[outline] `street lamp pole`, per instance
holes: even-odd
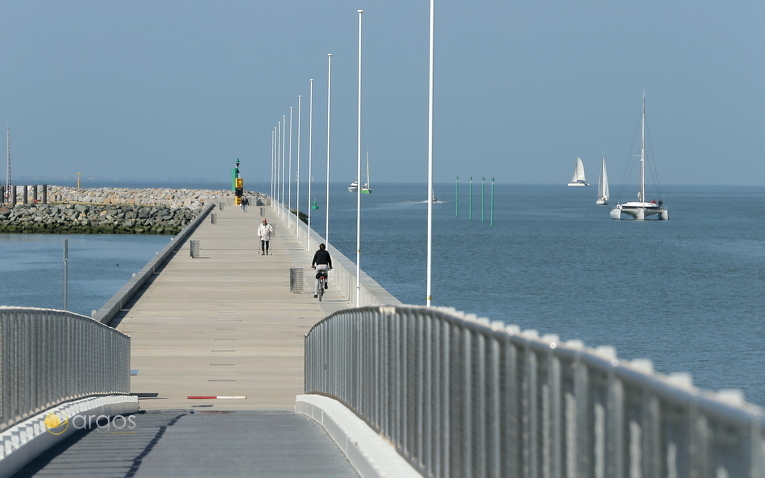
[[[327,98],[327,147],[326,158],[327,156],[326,165],[326,196],[325,219],[325,242],[329,245],[329,212],[330,190],[330,135],[331,113],[331,64],[332,54],[328,53],[328,75]]]
[[[312,210],[311,205],[311,192],[313,178],[312,173],[312,129],[313,107],[313,79],[310,79],[309,102],[309,119],[308,164],[308,192],[307,215],[306,250],[308,251],[310,247],[311,213]]]
[[[435,0],[430,0],[430,6],[429,55],[429,90],[428,137],[428,192],[427,233],[428,237],[427,242],[427,275],[426,292],[427,300],[426,305],[431,307],[432,293],[432,199],[434,195],[433,190],[433,110],[434,96],[433,92],[434,80],[434,20]]]
[[[297,137],[297,149],[296,168],[297,172],[296,181],[296,236],[299,240],[299,226],[300,222],[299,213],[300,184],[300,168],[301,136],[301,108],[302,96],[298,94],[298,114]]]
[[[287,180],[288,184],[287,188],[288,192],[287,203],[288,207],[287,209],[288,225],[291,225],[291,194],[292,172],[292,155],[293,133],[293,107],[290,107],[290,117],[288,159],[288,171]]]
[[[361,224],[361,131],[362,88],[361,86],[362,74],[362,16],[363,10],[358,10],[358,93],[357,102],[358,106],[357,113],[357,232],[357,239],[356,244],[357,248],[356,255],[356,306],[360,307],[360,246],[361,232],[360,228]]]

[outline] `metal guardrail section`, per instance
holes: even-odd
[[[325,395],[343,402],[391,442],[414,467],[427,476],[562,477],[765,477],[765,420],[762,409],[745,402],[737,392],[703,392],[692,386],[689,376],[682,374],[668,376],[653,372],[650,360],[623,361],[616,358],[613,348],[586,349],[580,341],[560,342],[557,336],[547,336],[449,310],[411,306],[382,306],[351,309],[333,314],[314,326],[305,339],[305,392]]]
[[[0,307],[0,432],[23,420],[63,402],[90,396],[105,394],[129,394],[130,369],[130,337],[90,318],[69,312],[57,310],[9,307]]]

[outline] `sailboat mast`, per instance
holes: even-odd
[[[645,202],[645,197],[644,193],[645,189],[645,95],[643,95],[642,102],[642,111],[641,134],[641,151],[640,174],[640,182],[639,199],[641,202]]]

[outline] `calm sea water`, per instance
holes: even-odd
[[[620,358],[650,358],[660,372],[690,372],[697,386],[706,389],[742,388],[748,401],[765,406],[765,349],[762,322],[765,315],[765,221],[765,187],[663,187],[671,221],[613,221],[609,216],[610,207],[595,206],[596,188],[569,188],[564,185],[496,185],[492,226],[490,182],[485,183],[482,221],[481,182],[473,182],[472,220],[469,214],[468,183],[460,183],[458,210],[454,183],[436,186],[438,201],[433,208],[433,305],[450,307],[568,339],[581,339],[589,346],[614,345]],[[427,191],[425,185],[377,184],[373,193],[362,197],[361,268],[404,303],[425,304]],[[86,314],[102,305],[170,239],[165,236],[70,236],[70,309]],[[7,274],[0,284],[0,303],[60,308],[62,236],[0,236],[0,263]],[[332,184],[329,241],[352,261],[356,256],[356,196],[346,190],[346,184]],[[312,212],[313,229],[324,235],[324,189],[315,185],[313,197],[321,208]],[[225,189],[229,183],[184,182],[166,187]],[[157,183],[106,183],[98,186],[159,187]],[[268,185],[255,185],[246,187],[268,193]],[[304,190],[301,204],[309,201]]]

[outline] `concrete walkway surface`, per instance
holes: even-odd
[[[217,410],[260,410],[271,409],[294,410],[296,395],[303,393],[303,356],[304,336],[314,324],[333,312],[352,306],[331,283],[322,303],[313,298],[313,270],[309,267],[314,251],[308,251],[294,236],[294,222],[290,227],[274,215],[269,207],[250,207],[246,214],[240,207],[228,205],[222,209],[215,208],[216,224],[210,218],[201,224],[189,239],[199,241],[200,257],[191,258],[189,240],[155,277],[137,300],[111,322],[114,327],[131,337],[131,368],[136,373],[131,379],[131,391],[138,394],[142,410],[207,408]],[[275,229],[269,255],[261,255],[257,229],[262,220],[261,210]],[[305,290],[300,295],[290,292],[290,271],[291,267],[303,267]],[[247,398],[190,399],[191,396]]]

